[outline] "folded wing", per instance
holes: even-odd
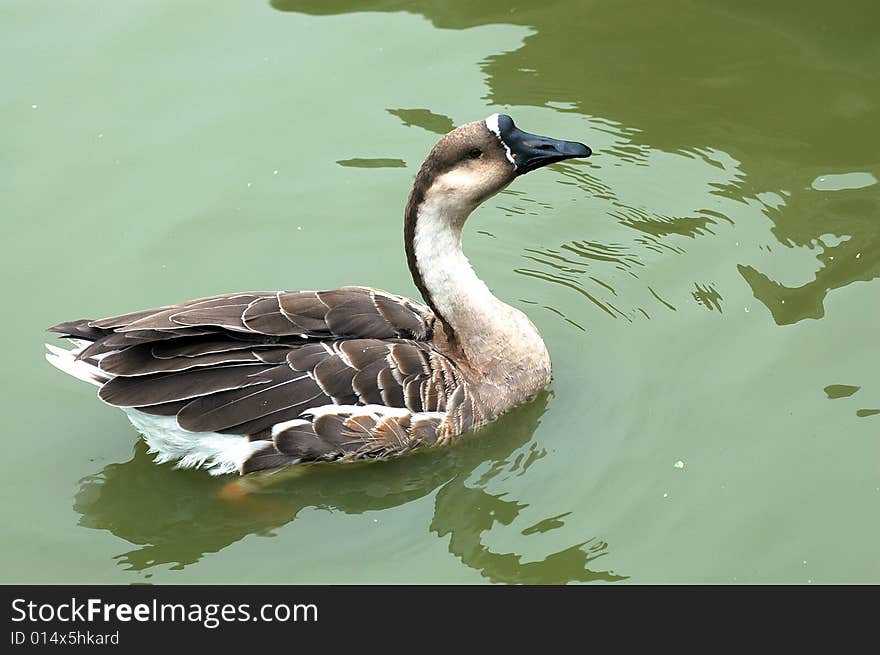
[[[301,459],[329,459],[386,454],[437,441],[445,414],[455,405],[456,416],[472,423],[473,407],[461,414],[469,402],[466,385],[456,366],[431,346],[435,318],[428,308],[401,297],[365,287],[346,287],[329,291],[229,294],[97,320],[73,321],[49,329],[85,342],[77,358],[96,367],[105,381],[98,394],[108,404],[161,416],[175,416],[180,427],[188,431],[248,435],[254,443],[253,455],[243,469],[253,470]]]

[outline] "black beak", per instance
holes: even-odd
[[[567,141],[527,133],[516,127],[513,121],[509,116],[501,114],[498,118],[498,127],[502,143],[506,146],[515,165],[517,175],[521,175],[549,164],[571,158],[588,157],[593,153],[589,147],[579,142]]]

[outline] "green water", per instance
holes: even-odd
[[[880,582],[880,184],[880,6],[875,2],[635,1],[343,2],[7,2],[0,5],[2,274],[4,356],[1,553],[2,582],[362,583],[367,582]],[[498,111],[509,112],[524,130],[586,142],[597,155],[530,174],[485,205],[469,222],[465,246],[471,261],[496,294],[528,313],[544,335],[555,366],[549,393],[454,447],[381,463],[312,467],[230,500],[226,480],[153,464],[122,413],[99,403],[92,388],[55,371],[42,358],[44,327],[65,319],[96,317],[233,290],[327,288],[355,282],[415,296],[402,253],[402,210],[414,173],[440,132]]]

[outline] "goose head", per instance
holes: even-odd
[[[432,149],[416,179],[416,190],[421,187],[419,195],[431,196],[434,201],[441,203],[453,214],[468,213],[511,183],[516,177],[552,163],[571,158],[587,157],[592,154],[591,149],[582,143],[557,139],[528,133],[518,128],[510,116],[503,114],[494,114],[485,119],[465,124],[445,135]]]
[[[462,251],[461,236],[464,223],[475,208],[511,183],[516,177],[552,163],[571,158],[591,156],[591,149],[582,143],[529,134],[519,129],[508,115],[494,114],[485,119],[462,125],[442,137],[429,154],[418,173],[405,210],[404,237],[408,265],[415,285],[442,325],[444,338],[452,349],[461,348],[462,358],[472,362],[493,362],[498,352],[498,340],[487,336],[487,325],[497,325],[499,320],[513,326],[515,340],[532,353],[543,354],[542,364],[549,375],[549,358],[540,336],[525,315],[499,301],[476,275]]]

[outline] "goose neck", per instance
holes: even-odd
[[[450,201],[442,195],[427,193],[417,204],[413,203],[407,216],[406,245],[409,265],[415,283],[427,302],[443,324],[448,337],[459,345],[473,340],[491,328],[493,316],[502,304],[476,274],[462,250],[462,228],[473,207]]]

